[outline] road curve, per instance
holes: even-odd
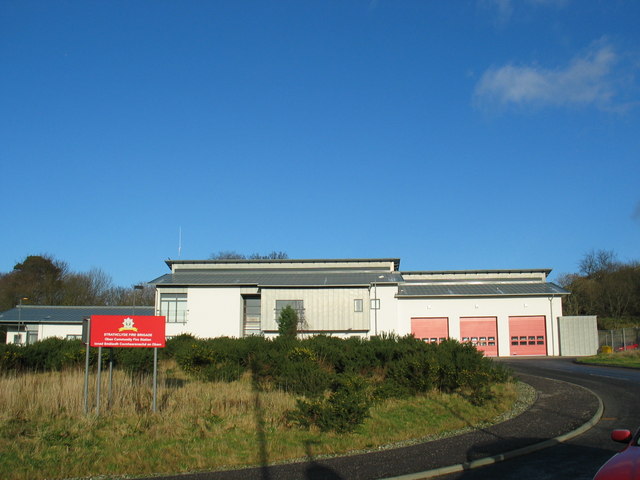
[[[598,395],[603,401],[604,411],[600,420],[594,427],[583,434],[562,444],[512,460],[474,470],[437,477],[443,480],[474,480],[494,478],[520,480],[524,478],[535,480],[551,479],[582,480],[592,479],[600,466],[617,451],[621,450],[622,446],[610,440],[610,431],[615,428],[623,428],[636,429],[640,424],[640,371],[620,368],[579,365],[568,359],[539,358],[541,359],[508,359],[502,360],[520,374],[535,375],[574,383],[586,387]]]

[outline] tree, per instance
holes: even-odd
[[[276,260],[287,259],[289,258],[287,253],[286,252],[278,251],[273,251],[265,255],[260,255],[262,254],[255,253],[249,256],[249,259],[255,259],[262,260],[266,259],[271,260]]]
[[[233,250],[222,250],[212,254],[208,257],[212,260],[216,260],[237,259],[246,259],[246,255],[237,252]]]
[[[293,307],[288,305],[282,309],[279,316],[277,320],[278,326],[278,332],[281,337],[291,338],[295,338],[297,335],[298,325],[299,319],[298,315]]]
[[[616,254],[612,251],[608,250],[592,250],[585,254],[579,264],[579,272],[584,276],[590,277],[600,275],[604,273],[612,271],[619,263],[616,258]]]
[[[94,268],[86,273],[70,272],[65,262],[54,260],[51,256],[41,255],[39,256],[27,256],[24,261],[15,265],[13,271],[5,274],[0,273],[0,311],[11,309],[23,299],[24,304],[43,305],[134,305],[153,305],[155,301],[155,289],[147,284],[139,288],[132,287],[128,288],[115,286],[110,276],[100,269]]]
[[[598,315],[599,323],[603,325],[618,326],[622,324],[640,324],[640,263],[636,262],[623,263],[617,260],[614,252],[603,250],[587,252],[582,259],[579,265],[579,273],[564,275],[559,278],[559,283],[572,293],[563,299],[563,310],[566,315]]]
[[[66,263],[58,261],[47,255],[31,255],[26,257],[24,261],[15,265],[13,271],[3,276],[0,283],[0,305],[3,311],[13,307],[23,298],[28,298],[30,304],[43,305],[58,305],[61,301],[63,285],[63,277],[67,271]]]
[[[63,299],[61,303],[64,305],[105,305],[107,296],[110,290],[114,288],[112,278],[102,270],[97,268],[92,268],[88,273],[67,273],[63,279]]]
[[[233,250],[222,250],[212,254],[208,257],[212,260],[247,260],[245,259],[254,260],[272,260],[287,259],[289,258],[287,253],[282,251],[273,251],[265,255],[258,253],[253,253],[249,255],[246,255]]]

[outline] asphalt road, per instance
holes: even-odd
[[[627,428],[634,430],[640,426],[640,371],[609,367],[595,367],[578,365],[567,359],[539,358],[541,359],[509,359],[501,360],[518,372],[571,382],[588,388],[600,396],[604,405],[604,413],[599,423],[587,432],[565,443],[527,455],[479,469],[437,477],[443,480],[463,479],[467,480],[490,479],[519,479],[525,478],[533,480],[552,479],[591,480],[600,466],[623,446],[610,440],[610,431],[615,428]]]

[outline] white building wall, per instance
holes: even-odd
[[[27,332],[25,328],[30,332],[37,332],[37,341],[43,340],[48,338],[55,337],[66,339],[68,335],[82,335],[82,324],[75,325],[63,324],[54,325],[42,324],[23,324],[20,328],[12,326],[7,327],[6,343],[14,343],[14,338],[17,334],[20,338],[18,344],[25,344],[27,340]]]
[[[386,286],[375,285],[371,287],[369,293],[372,300],[377,297],[379,299],[380,309],[376,311],[372,309],[370,313],[370,325],[371,323],[370,335],[376,335],[383,332],[388,333],[394,333],[400,335],[404,335],[410,333],[410,329],[405,332],[402,325],[398,323],[398,301],[396,296],[398,288],[396,285]]]
[[[47,338],[53,337],[57,337],[65,339],[69,335],[82,335],[82,325],[38,325],[38,340],[43,340]]]
[[[460,339],[460,317],[496,317],[498,332],[498,351],[500,356],[508,356],[510,351],[509,316],[544,316],[546,320],[548,355],[559,355],[557,318],[562,315],[561,297],[519,297],[515,298],[499,297],[489,297],[487,298],[430,298],[418,299],[402,298],[398,299],[398,333],[403,335],[411,333],[411,318],[418,317],[447,317],[449,324],[449,334],[451,338]]]
[[[242,299],[242,288],[187,288],[187,319],[185,323],[175,323],[167,322],[166,327],[166,336],[174,336],[186,333],[202,338],[209,338],[225,336],[230,337],[241,337],[243,304]]]

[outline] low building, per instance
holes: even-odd
[[[301,335],[326,334],[342,337],[357,336],[365,337],[387,333],[402,335],[412,334],[428,342],[439,342],[448,337],[470,342],[490,356],[537,355],[559,355],[558,317],[562,316],[562,296],[570,293],[547,280],[550,269],[449,271],[400,271],[400,259],[237,260],[167,260],[171,272],[150,282],[156,286],[156,314],[166,316],[168,337],[186,333],[205,338],[222,336],[241,337],[255,334],[273,336],[277,334],[279,313],[287,305],[298,311]]]
[[[154,307],[144,306],[47,306],[20,305],[12,309],[0,313],[0,327],[6,330],[6,343],[19,344],[23,345],[28,344],[51,337],[57,337],[67,339],[82,338],[82,325],[83,319],[96,315],[154,315]]]

